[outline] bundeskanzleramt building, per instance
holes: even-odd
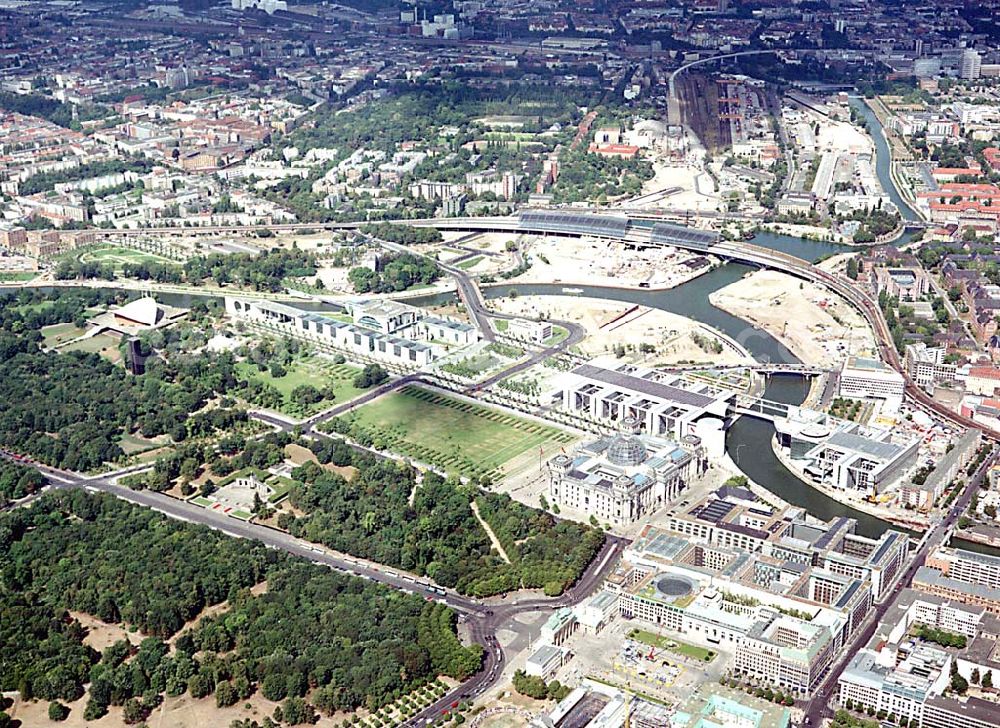
[[[409,339],[418,339],[437,342],[451,346],[465,346],[475,343],[479,338],[479,333],[475,326],[449,318],[433,316],[428,316],[423,309],[388,299],[363,299],[347,302],[344,307],[352,317],[355,324],[366,329],[371,329],[386,335]]]
[[[317,313],[298,309],[279,302],[225,297],[226,312],[238,319],[327,348],[370,359],[394,364],[408,368],[416,368],[429,364],[434,358],[433,348],[424,343],[382,333],[374,329],[348,323]]]

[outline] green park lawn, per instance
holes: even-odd
[[[649,631],[634,629],[629,634],[629,638],[660,649],[665,649],[678,655],[704,662],[711,662],[717,655],[716,651],[682,642],[670,637],[658,635]]]
[[[93,262],[110,264],[117,270],[121,270],[125,264],[152,263],[176,266],[177,262],[155,254],[118,246],[100,246],[85,250],[78,255],[79,262]]]
[[[569,332],[566,328],[559,326],[553,326],[553,334],[542,342],[544,346],[553,346],[562,342],[569,336]]]
[[[163,443],[139,436],[131,434],[126,434],[121,437],[119,441],[119,445],[127,456],[144,452],[160,447]]]
[[[43,343],[46,348],[52,348],[59,345],[77,338],[86,333],[86,329],[77,327],[74,323],[69,322],[50,325],[43,327],[41,331],[43,338]]]
[[[573,436],[561,430],[487,407],[458,399],[416,386],[408,386],[364,405],[340,419],[350,424],[353,436],[366,435],[379,449],[388,449],[449,471],[472,477],[488,474],[494,475],[508,462],[528,451],[537,451],[540,445],[547,455],[556,446],[566,445],[573,440]]]
[[[113,363],[118,363],[121,359],[121,355],[118,348],[120,340],[113,336],[103,333],[62,347],[60,351],[64,353],[74,351],[78,351],[90,353],[97,353]]]
[[[361,372],[360,368],[347,364],[337,364],[326,358],[315,356],[310,356],[297,360],[287,367],[285,376],[275,378],[268,369],[260,372],[256,365],[250,361],[239,362],[236,366],[237,375],[248,380],[257,380],[273,386],[280,392],[284,400],[282,411],[287,414],[298,416],[311,414],[330,406],[334,403],[342,403],[361,395],[365,390],[357,388],[353,385],[354,378]],[[292,401],[291,392],[297,387],[304,384],[312,385],[318,389],[330,387],[335,397],[304,407]]]
[[[0,271],[0,283],[5,282],[23,282],[32,280],[40,274],[36,272],[6,271]]]

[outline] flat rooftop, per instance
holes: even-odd
[[[573,373],[579,376],[597,381],[610,387],[628,390],[666,401],[690,407],[703,408],[713,403],[716,399],[700,393],[650,380],[645,378],[588,364],[584,364],[574,369]]]

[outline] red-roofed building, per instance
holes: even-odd
[[[984,224],[996,231],[1000,220],[1000,187],[992,184],[978,183],[950,183],[941,184],[940,189],[930,192],[921,192],[917,194],[917,206],[926,211],[933,222],[948,222],[960,224]]]
[[[964,201],[956,203],[931,201],[928,206],[931,214],[931,219],[936,222],[945,222],[956,219],[960,216],[970,214],[985,219],[992,218],[995,222],[1000,216],[1000,206],[988,206],[976,201]]]
[[[122,103],[122,108],[123,114],[133,108],[141,108],[144,104],[144,96],[137,94],[133,94],[125,97]]]
[[[983,171],[978,164],[974,163],[969,166],[964,168],[939,167],[931,171],[935,180],[947,182],[952,181],[959,177],[968,176],[979,177]]]
[[[947,196],[949,197],[959,195],[966,199],[983,199],[1000,197],[1000,188],[995,185],[986,183],[961,183],[951,182],[942,184],[938,191],[921,193],[921,195],[932,196]]]
[[[993,395],[997,388],[1000,388],[1000,368],[989,366],[975,366],[970,368],[965,387],[966,392],[983,395]]]
[[[592,143],[588,149],[589,152],[608,157],[615,157],[629,159],[633,159],[637,156],[640,149],[638,146],[619,144],[608,144],[598,145]]]
[[[987,164],[993,172],[1000,172],[1000,148],[990,147],[983,150],[983,154]]]

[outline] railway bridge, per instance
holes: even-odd
[[[823,270],[797,257],[744,241],[723,240],[718,232],[665,221],[661,216],[546,208],[528,208],[513,216],[491,217],[427,218],[400,221],[410,225],[466,232],[498,232],[516,234],[587,236],[617,241],[638,247],[669,246],[710,255],[727,260],[776,270],[826,287],[846,300],[861,313],[874,330],[881,359],[905,377],[907,394],[917,407],[957,426],[982,431],[986,437],[1000,442],[1000,432],[958,414],[933,399],[910,379],[895,348],[885,317],[876,302],[862,290],[845,279]],[[199,235],[251,234],[263,230],[278,232],[312,228],[332,231],[358,229],[366,223],[343,223],[208,227],[196,229]],[[187,236],[194,232],[189,227],[139,230],[108,230],[88,231],[96,240],[125,241],[131,236],[141,236],[153,234]]]

